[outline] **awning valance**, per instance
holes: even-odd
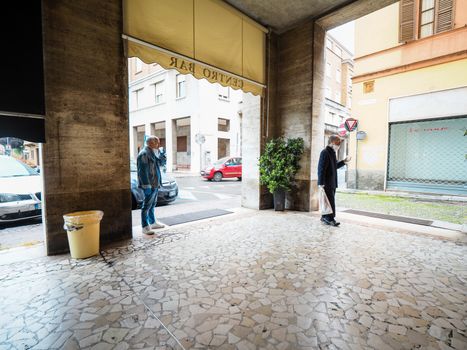
[[[211,82],[216,82],[224,86],[228,86],[258,95],[263,93],[265,85],[265,40],[266,29],[221,0],[124,0],[124,38],[128,39],[128,57],[137,57],[147,63],[156,62],[166,69],[175,69],[184,74],[191,74],[200,79],[204,78]]]

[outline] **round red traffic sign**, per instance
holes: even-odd
[[[341,123],[339,126],[337,131],[339,136],[344,137],[347,135],[347,129],[345,127],[345,123]]]

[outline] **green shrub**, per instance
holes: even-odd
[[[296,174],[300,168],[299,162],[304,150],[304,142],[302,138],[291,138],[287,140],[281,137],[275,139],[271,139],[266,145],[264,152],[259,159],[260,181],[261,185],[266,185],[271,194],[278,190],[290,190]]]

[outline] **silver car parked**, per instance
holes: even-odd
[[[41,215],[41,181],[40,176],[37,171],[13,157],[0,155],[0,223],[9,222],[40,217]]]

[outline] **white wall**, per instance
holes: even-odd
[[[458,116],[467,114],[467,87],[462,87],[451,89],[395,98],[389,99],[389,121],[393,122],[436,118]]]
[[[130,148],[132,152],[131,156],[136,157],[135,135],[133,131],[133,126],[145,125],[146,135],[151,133],[150,125],[155,122],[166,121],[166,137],[167,153],[170,158],[172,154],[172,119],[191,117],[191,172],[198,173],[200,169],[200,165],[205,168],[205,153],[210,152],[211,161],[217,160],[217,138],[221,137],[230,139],[230,155],[239,155],[240,151],[238,142],[240,138],[240,129],[238,111],[242,95],[241,91],[230,89],[229,100],[220,99],[218,95],[218,85],[211,84],[205,80],[198,80],[190,75],[186,75],[186,97],[178,99],[176,97],[176,71],[167,71],[163,70],[142,78],[131,83],[129,89],[130,127]],[[162,103],[156,104],[153,84],[164,79],[164,91]],[[218,132],[218,118],[230,119],[230,132]],[[205,135],[206,142],[200,147],[195,140],[195,136],[198,132]],[[136,106],[134,91],[143,88],[138,106]],[[167,171],[172,171],[172,162],[169,158]]]

